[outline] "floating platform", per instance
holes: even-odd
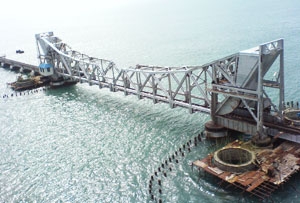
[[[7,83],[13,90],[18,91],[28,90],[44,86],[49,84],[50,80],[48,77],[40,76],[35,76],[28,78],[25,79],[21,76],[19,76],[17,80],[17,81],[11,83]]]
[[[288,180],[291,176],[299,171],[300,167],[300,144],[288,141],[283,142],[275,148],[257,148],[251,144],[251,142],[234,141],[226,146],[203,159],[194,161],[193,166],[221,179],[221,183],[226,182],[261,199],[261,200],[268,199],[277,188]],[[233,172],[232,168],[245,165],[249,168],[244,168],[244,172]],[[231,151],[231,154],[218,153],[217,152]],[[253,167],[248,167],[250,161]],[[246,153],[241,153],[241,150],[245,150]],[[254,160],[253,158],[251,154],[254,153]],[[237,152],[233,152],[236,148]],[[227,163],[223,166],[223,162]]]

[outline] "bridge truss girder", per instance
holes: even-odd
[[[165,67],[142,65],[138,65],[134,68],[123,69],[119,69],[112,61],[91,57],[74,50],[57,37],[51,33],[36,34],[36,39],[39,53],[38,57],[41,63],[51,63],[55,69],[55,77],[62,76],[76,81],[87,82],[91,85],[98,85],[99,88],[108,87],[112,91],[123,91],[125,95],[132,94],[137,95],[139,99],[146,98],[152,99],[154,103],[161,102],[168,103],[172,109],[177,106],[188,108],[190,113],[198,111],[211,114],[212,120],[218,124],[217,117],[228,116],[238,108],[246,110],[252,117],[256,123],[258,132],[263,132],[263,117],[265,109],[264,104],[265,100],[270,101],[272,110],[280,116],[283,109],[284,88],[283,73],[283,40],[278,40],[264,44],[248,52],[240,52],[201,66]],[[275,60],[280,55],[280,65],[278,77],[276,81],[265,80],[264,77]],[[278,105],[274,104],[264,89],[265,86],[274,87],[279,89],[280,100]]]
[[[91,57],[74,50],[68,45],[51,33],[44,33],[36,35],[37,44],[39,53],[38,57],[41,63],[51,63],[55,69],[55,74],[54,78],[61,76],[83,82],[87,82],[91,85],[98,85],[100,88],[107,87],[112,91],[122,91],[126,94],[132,94],[137,95],[139,99],[144,98],[148,98],[152,99],[154,103],[161,102],[168,103],[173,108],[177,106],[188,108],[191,113],[199,111],[207,113],[210,113],[210,99],[211,95],[206,90],[211,84],[211,66],[166,67],[141,65],[137,65],[135,68],[119,69],[112,61]]]

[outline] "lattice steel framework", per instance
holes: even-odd
[[[113,61],[91,57],[74,50],[51,32],[36,35],[36,39],[38,51],[38,57],[41,63],[51,63],[56,71],[52,78],[61,77],[83,82],[87,82],[91,85],[97,85],[101,88],[106,87],[113,91],[123,91],[125,95],[132,94],[137,95],[139,99],[146,98],[152,99],[154,103],[160,102],[169,103],[171,108],[178,106],[186,108],[192,113],[198,111],[211,114],[212,118],[216,123],[220,122],[217,118],[231,113],[238,108],[246,109],[251,115],[257,124],[257,131],[262,131],[263,127],[263,113],[266,107],[271,108],[271,110],[280,115],[283,109],[284,88],[283,61],[283,41],[282,39],[267,43],[253,49],[244,52],[240,52],[201,66],[169,67],[165,67],[142,65],[138,65],[134,68],[122,69],[118,68]],[[264,80],[264,77],[273,63],[280,54],[280,62],[279,73],[275,81]],[[264,86],[279,88],[279,104],[275,105],[264,90]],[[270,106],[264,106],[266,100],[270,102]]]

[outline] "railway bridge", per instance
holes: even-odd
[[[30,71],[38,72],[39,70],[37,66],[26,63],[25,63],[18,61],[6,58],[6,56],[5,55],[1,56],[0,57],[0,66],[6,69],[15,70],[26,73],[32,72]]]
[[[82,82],[86,82],[91,85],[96,85],[100,88],[109,88],[111,92],[122,91],[126,95],[131,94],[135,95],[140,99],[146,98],[151,99],[155,103],[160,102],[167,103],[171,108],[180,107],[186,108],[191,113],[199,112],[209,114],[212,121],[205,126],[213,131],[213,129],[225,128],[257,136],[259,140],[263,140],[270,136],[274,136],[300,143],[300,129],[296,122],[285,119],[287,109],[284,99],[284,40],[280,39],[265,43],[253,48],[236,53],[200,66],[166,67],[143,65],[138,65],[125,69],[117,67],[113,61],[92,57],[74,50],[67,44],[51,32],[36,34],[36,40],[41,74],[50,75],[53,81],[64,81],[68,80]],[[270,91],[272,95],[275,99],[270,98]]]

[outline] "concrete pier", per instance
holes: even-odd
[[[26,72],[28,73],[32,71],[32,70],[37,73],[38,71],[38,66],[25,63],[6,58],[5,55],[0,57],[0,65],[1,67],[15,71],[18,71],[26,73]]]

